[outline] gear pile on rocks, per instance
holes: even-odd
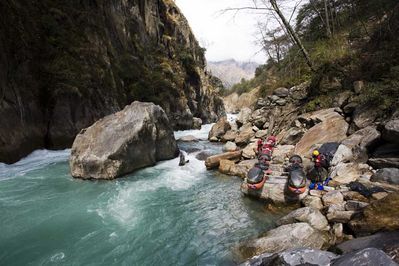
[[[309,260],[308,263],[327,265],[347,265],[347,262],[360,260],[362,256],[369,255],[372,262],[378,264],[380,258],[384,265],[398,265],[392,260],[399,261],[399,111],[383,119],[372,116],[359,115],[362,106],[354,106],[354,110],[348,111],[348,99],[337,101],[337,107],[305,113],[302,105],[307,96],[307,83],[290,89],[280,88],[266,98],[258,99],[253,106],[242,108],[235,122],[229,122],[225,119],[220,119],[213,127],[209,134],[209,141],[224,142],[226,153],[212,156],[206,160],[207,169],[217,169],[221,173],[243,178],[241,189],[243,194],[273,205],[282,205],[295,204],[298,208],[280,219],[277,223],[278,227],[266,233],[263,237],[242,243],[236,250],[242,260],[256,256],[243,265],[276,265],[276,261],[282,261],[291,265],[287,260],[297,260],[306,261],[304,249],[316,256],[320,261]],[[328,173],[331,180],[324,190],[308,190],[309,180],[304,193],[292,193],[289,188],[289,175],[287,165],[291,156],[296,155],[302,159],[303,170],[307,173],[312,167],[312,151],[329,142],[334,142],[340,144],[330,162]],[[265,139],[271,135],[276,135],[278,141],[269,166],[271,173],[261,189],[248,189],[247,173],[258,162],[256,151],[258,139]],[[381,238],[381,242],[364,240],[362,245],[354,245],[340,250],[344,255],[340,257],[330,252],[321,251],[318,249],[339,248],[341,243],[349,243],[362,240],[364,236]],[[385,234],[369,235],[386,231],[394,231],[393,235]],[[387,243],[383,239],[390,236],[396,240]]]

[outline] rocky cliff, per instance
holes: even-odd
[[[205,122],[213,121],[224,112],[223,103],[215,94],[208,75],[205,71],[204,51],[198,44],[186,20],[172,0],[86,1],[12,0],[0,2],[0,89],[0,160],[9,163],[14,162],[35,149],[43,147],[53,149],[69,147],[78,132],[103,116],[116,112],[135,100],[153,102],[160,105],[166,112],[174,128],[189,128],[193,126],[193,117],[199,117]]]

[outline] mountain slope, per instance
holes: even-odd
[[[175,129],[189,128],[193,126],[193,117],[199,117],[205,122],[215,121],[224,111],[222,102],[216,95],[208,77],[204,70],[205,62],[203,50],[198,44],[186,20],[172,0],[88,1],[12,0],[0,2],[1,17],[0,22],[0,125],[0,161],[13,162],[37,148],[62,148],[69,147],[78,132],[100,118],[116,111],[135,100],[150,101],[160,105],[165,109]]]
[[[223,83],[226,88],[229,88],[238,83],[243,79],[247,80],[253,78],[255,73],[256,68],[260,65],[255,62],[238,62],[233,59],[229,59],[231,60],[217,61],[218,62],[212,61],[208,62],[208,68],[212,74],[222,80]]]

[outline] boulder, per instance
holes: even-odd
[[[228,152],[208,157],[205,161],[205,165],[208,170],[211,169],[218,168],[219,166],[220,161],[224,159],[227,160],[234,160],[232,161],[238,160],[240,159],[242,151],[238,150],[240,151]]]
[[[305,222],[312,226],[314,228],[321,231],[328,231],[330,228],[327,220],[323,214],[318,210],[313,208],[307,207],[302,207],[304,208],[300,208],[293,211],[287,215],[281,218],[277,221],[277,225],[281,225],[294,223],[299,222]]]
[[[238,134],[237,131],[231,130],[229,130],[222,136],[221,141],[223,142],[234,141]]]
[[[364,208],[363,216],[353,220],[349,224],[351,229],[358,235],[373,233],[380,231],[386,231],[399,230],[399,193],[391,193],[384,198],[380,200],[375,201],[368,206]]]
[[[332,266],[341,266],[368,265],[372,266],[376,265],[393,266],[398,266],[387,254],[380,250],[375,248],[367,248],[362,250],[348,253],[343,255],[340,257],[332,261]]]
[[[216,155],[217,152],[216,152],[212,150],[204,150],[200,152],[195,156],[196,158],[197,159],[201,161],[205,161],[208,157],[215,155]]]
[[[307,207],[310,207],[315,209],[320,210],[324,207],[323,205],[320,197],[308,195],[302,200],[302,204]]]
[[[336,204],[338,205],[343,203],[344,199],[342,193],[338,191],[331,191],[327,193],[322,197],[323,203],[326,206],[333,205],[331,204]]]
[[[341,193],[343,194],[345,200],[354,200],[364,202],[368,202],[369,200],[364,196],[358,192],[354,191],[346,191]]]
[[[237,117],[236,122],[239,126],[246,125],[244,124],[248,123],[251,117],[252,111],[250,108],[246,107],[242,108]]]
[[[242,157],[246,159],[252,159],[256,158],[256,154],[255,151],[257,147],[257,144],[255,143],[251,143],[245,147],[242,151]]]
[[[310,123],[309,121],[320,122],[318,123],[307,131],[296,145],[295,149],[295,153],[300,155],[310,157],[313,148],[315,143],[340,142],[347,138],[346,134],[348,129],[348,124],[342,116],[336,112],[331,107],[330,109],[326,109],[302,116],[302,119],[304,119]]]
[[[378,113],[372,106],[365,104],[363,105],[357,106],[352,116],[352,121],[356,128],[361,129],[369,126],[373,124],[373,123],[376,119],[378,115]]]
[[[352,163],[341,163],[331,168],[331,172],[330,176],[336,184],[348,184],[351,182],[355,181],[361,177],[359,176],[361,176],[368,173],[371,174],[369,171],[369,167],[367,165]]]
[[[258,256],[255,256],[249,260],[239,265],[242,266],[259,266],[286,265],[290,266],[305,265],[320,265],[325,266],[330,265],[330,261],[338,257],[338,256],[331,252],[314,249],[306,248],[297,248],[295,249],[290,249],[283,252],[277,254],[265,253]]]
[[[368,150],[377,145],[380,138],[381,134],[375,127],[369,126],[357,131],[342,142],[342,145],[344,145],[350,149],[353,155],[353,159],[359,161],[366,162],[368,158]]]
[[[346,163],[352,160],[353,158],[353,156],[352,149],[348,148],[346,145],[342,144],[338,147],[338,148],[331,162],[331,166],[335,166],[341,163]]]
[[[345,203],[345,210],[350,211],[360,211],[369,205],[368,203],[359,201],[350,200]]]
[[[287,88],[281,87],[276,89],[273,92],[273,94],[279,97],[280,97],[284,98],[289,96],[289,90]]]
[[[248,242],[240,246],[239,250],[243,257],[250,257],[261,254],[266,252],[271,253],[279,252],[293,248],[311,248],[320,249],[328,244],[328,238],[326,234],[315,229],[307,223],[295,223],[293,224],[283,225],[267,232],[265,236]]]
[[[307,98],[308,92],[309,82],[305,82],[298,85],[290,88],[290,92],[291,98],[297,101],[299,101],[303,100]]]
[[[221,159],[223,160],[220,160],[218,170],[221,173],[226,174],[230,174],[231,172],[231,167],[232,169],[235,165],[235,162],[230,160],[225,159]]]
[[[69,163],[72,176],[77,178],[88,179],[113,179],[132,172],[137,169],[152,165],[154,165],[157,161],[171,159],[177,156],[179,152],[170,123],[163,109],[157,105],[150,103],[142,103],[136,101],[127,106],[121,111],[107,116],[99,120],[91,126],[81,131],[76,137],[72,147]]]
[[[196,129],[201,129],[201,127],[203,123],[202,119],[195,117],[193,119],[193,128]]]
[[[268,131],[266,130],[260,130],[256,132],[255,135],[256,138],[263,138],[267,136],[268,135]]]
[[[372,175],[370,180],[374,182],[386,182],[390,184],[394,184],[399,185],[399,169],[397,168],[382,168],[384,169],[379,169]]]
[[[341,223],[336,223],[333,225],[332,232],[335,236],[338,239],[342,239],[344,235],[343,230],[343,224]]]
[[[237,146],[234,142],[228,141],[223,147],[223,151],[228,152],[236,151],[237,150]]]
[[[287,104],[287,101],[284,99],[280,99],[274,102],[276,103],[276,104],[280,106],[283,106]]]
[[[286,158],[288,158],[293,155],[293,152],[295,148],[295,146],[291,145],[279,145],[274,149],[273,153],[273,157],[272,159],[274,163],[284,163]]]
[[[226,169],[223,173],[228,175],[241,177],[242,178],[244,179],[251,168],[254,167],[255,163],[257,163],[257,162],[256,158],[255,160],[244,160],[237,164],[230,164],[230,167],[226,168],[228,167],[224,168]]]
[[[393,257],[393,256],[398,254],[399,248],[399,231],[392,232],[385,232],[379,233],[369,236],[356,238],[342,243],[336,246],[337,250],[341,253],[347,253],[360,250],[367,248],[375,248],[383,250],[384,252]],[[398,262],[399,258],[396,255],[396,262]]]
[[[327,213],[327,217],[328,221],[336,223],[348,223],[353,217],[355,213],[354,211],[333,211],[335,212],[331,212]]]
[[[178,139],[178,141],[185,142],[197,142],[199,141],[195,136],[191,135],[186,135],[188,136],[184,136]]]
[[[231,127],[230,123],[227,121],[227,117],[225,116],[223,117],[221,117],[212,127],[208,135],[208,138],[209,140],[220,139]]]
[[[288,129],[282,137],[280,143],[280,144],[285,145],[295,145],[303,136],[305,132],[303,129],[295,127],[291,127],[293,128]]]
[[[377,192],[372,194],[372,199],[376,200],[380,200],[386,197],[387,195],[388,197],[388,193],[386,192]]]
[[[240,132],[239,133],[235,139],[235,143],[240,146],[248,144],[251,138],[254,137],[255,133],[252,128],[252,125],[249,123],[240,128]]]
[[[394,119],[385,124],[382,136],[383,139],[389,142],[394,142],[399,143],[399,119]]]
[[[385,168],[399,168],[399,144],[395,143],[390,143],[379,146],[374,152],[368,162],[371,166],[376,169]]]
[[[365,86],[364,81],[360,81],[362,80],[358,81],[354,81],[353,84],[354,89],[355,93],[360,94],[363,90]]]

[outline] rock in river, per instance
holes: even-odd
[[[87,179],[113,179],[141,168],[155,164],[157,161],[175,158],[178,154],[178,148],[168,119],[162,108],[151,103],[143,103],[135,101],[131,105],[127,106],[121,111],[107,116],[99,120],[91,126],[81,131],[76,137],[72,148],[70,160],[70,169],[73,177]]]

